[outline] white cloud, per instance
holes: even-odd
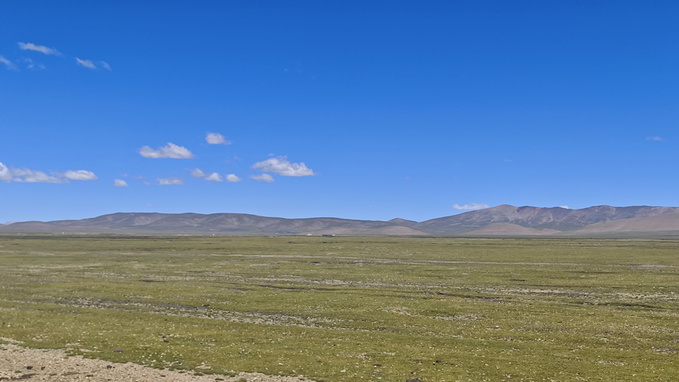
[[[18,182],[39,183],[65,183],[68,181],[66,179],[60,178],[53,176],[48,175],[43,172],[24,168],[18,169],[10,169],[10,173],[12,176],[12,181]]]
[[[72,170],[64,172],[64,177],[71,180],[79,180],[88,181],[95,180],[98,178],[97,177],[93,172],[84,170]]]
[[[171,177],[169,178],[158,178],[158,181],[160,185],[180,185],[184,184],[184,180],[181,178],[175,177]]]
[[[167,145],[155,150],[148,146],[142,147],[139,151],[140,155],[147,158],[155,158],[153,159],[162,158],[185,159],[193,158],[194,156],[189,150],[183,147],[176,145],[172,143],[168,143]]]
[[[662,141],[663,139],[662,137],[656,136],[649,136],[645,138],[647,139],[646,140],[658,142],[656,141]]]
[[[230,141],[226,140],[224,136],[218,133],[208,133],[205,138],[207,143],[212,145],[217,144],[230,145],[231,143]]]
[[[274,179],[268,174],[263,174],[259,175],[252,175],[249,177],[255,180],[269,183],[274,182]]]
[[[227,175],[226,176],[226,180],[229,182],[235,183],[236,182],[240,182],[242,179],[234,174],[229,174]]]
[[[206,181],[221,182],[223,181],[221,176],[218,173],[214,172],[205,177],[205,179]]]
[[[570,207],[566,205],[562,205],[557,207],[565,209],[570,209]]]
[[[96,69],[96,65],[90,60],[84,60],[76,57],[75,59],[77,64],[86,68],[91,69]]]
[[[107,62],[103,61],[99,61],[99,65],[106,70],[110,71],[111,69],[110,65]]]
[[[457,210],[478,210],[488,208],[490,207],[486,204],[480,203],[470,203],[468,204],[461,205],[457,204],[453,204],[453,208]]]
[[[204,178],[206,175],[203,171],[197,168],[191,170],[191,175],[196,178]]]
[[[3,56],[0,56],[0,63],[4,64],[8,70],[16,70],[16,68],[14,64]]]
[[[114,186],[119,187],[127,187],[128,185],[128,183],[124,180],[119,179],[115,179],[114,182]]]
[[[212,174],[207,174],[201,170],[197,168],[191,171],[192,176],[196,178],[203,178],[207,181],[219,182],[223,181],[222,177],[216,172],[210,173]]]
[[[62,54],[55,49],[44,46],[36,45],[32,43],[30,43],[18,42],[19,48],[22,50],[26,50],[35,51],[48,55],[60,55]]]
[[[0,180],[9,182],[13,178],[9,169],[1,162],[0,163]]]
[[[86,181],[96,180],[97,176],[93,172],[85,170],[70,170],[63,173],[55,173],[52,175],[48,175],[44,172],[25,168],[9,168],[0,162],[0,181],[13,182],[40,183],[67,183],[71,180]]]
[[[251,167],[255,169],[260,169],[264,172],[273,172],[283,176],[311,176],[316,174],[303,163],[292,163],[288,161],[286,157],[278,157],[276,158],[270,158],[264,161],[258,162]]]

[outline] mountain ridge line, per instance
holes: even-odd
[[[679,236],[679,207],[647,206],[616,207],[604,205],[575,209],[552,207],[515,206],[505,204],[419,222],[400,218],[395,218],[387,221],[377,220],[346,219],[335,217],[290,218],[270,217],[241,213],[221,213],[201,214],[197,213],[119,212],[78,220],[30,221],[0,225],[0,232],[35,233],[162,233],[185,234],[254,235],[340,235],[373,236],[532,236],[569,235],[624,235]]]

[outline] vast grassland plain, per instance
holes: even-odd
[[[114,362],[130,362],[160,368],[222,374],[244,371],[277,375],[302,376],[315,381],[545,381],[679,381],[679,241],[659,240],[392,238],[323,237],[239,237],[2,235],[0,241],[0,344],[17,341],[30,348],[65,349],[71,354]]]

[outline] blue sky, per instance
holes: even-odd
[[[329,216],[380,220],[398,217],[420,221],[496,204],[584,207],[595,205],[679,205],[679,91],[679,3],[671,1],[190,1],[9,1],[0,4],[0,222],[86,218],[114,212],[233,212],[286,217]]]

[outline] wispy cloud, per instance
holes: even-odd
[[[470,204],[465,204],[461,205],[459,204],[455,204],[454,203],[453,208],[457,210],[478,210],[488,208],[490,207],[486,204],[480,203],[468,203]]]
[[[216,182],[222,182],[223,180],[221,176],[216,172],[213,172],[205,177],[204,179],[207,181]]]
[[[56,173],[49,175],[42,171],[25,168],[10,168],[1,163],[0,164],[0,181],[11,182],[40,183],[67,183],[71,180],[76,180],[80,181],[85,180],[96,180],[97,178],[93,172],[84,170],[70,170],[63,173]]]
[[[30,43],[18,42],[19,48],[22,50],[26,50],[39,52],[48,55],[61,55],[61,53],[56,50],[56,49]]]
[[[230,174],[226,175],[226,180],[229,182],[233,183],[240,182],[242,179],[234,174]]]
[[[250,178],[255,180],[269,183],[274,182],[274,181],[273,177],[268,174],[264,173],[266,174],[256,175],[251,175]]]
[[[32,43],[18,42],[18,45],[21,50],[28,51],[33,51],[49,55],[61,56],[62,54],[58,51],[56,49],[45,46]],[[74,57],[76,65],[92,70],[99,69],[103,69],[111,72],[111,67],[109,63],[105,61],[97,61],[86,59],[82,59],[78,57]],[[45,69],[44,65],[33,62],[30,58],[23,58],[21,61],[26,63],[28,69],[34,70]],[[8,68],[15,69],[14,65],[8,60],[0,60],[1,63],[5,64]]]
[[[94,70],[97,69],[104,69],[110,71],[111,71],[111,67],[110,66],[107,62],[103,61],[98,61],[96,62],[91,60],[81,59],[76,57],[75,60],[77,64],[77,65],[82,66],[86,68]]]
[[[80,66],[82,66],[89,69],[96,69],[96,65],[90,60],[86,60],[82,59],[76,57],[75,59],[77,64]]]
[[[124,180],[119,179],[115,179],[114,182],[114,186],[117,187],[127,187],[128,185],[128,183]]]
[[[170,177],[168,178],[157,178],[159,185],[183,185],[185,181],[181,178],[175,177]]]
[[[172,143],[168,143],[167,145],[155,150],[148,146],[144,146],[139,150],[139,154],[147,158],[151,158],[155,159],[160,158],[187,159],[193,158],[195,156],[189,150],[184,147]]]
[[[34,62],[32,59],[28,58],[23,58],[21,61],[25,64],[27,69],[32,70],[42,70],[46,67],[42,64]]]
[[[284,176],[292,176],[296,177],[303,176],[312,176],[316,174],[303,163],[292,163],[288,161],[286,157],[282,156],[283,157],[271,158],[264,161],[258,162],[253,165],[252,168],[259,169],[264,172],[272,172]]]
[[[648,136],[647,135],[646,140],[651,141],[658,142],[663,140],[663,138],[658,136]]]
[[[9,60],[3,56],[0,56],[0,63],[5,65],[6,69],[12,70],[16,70],[16,66]]]
[[[95,180],[98,178],[97,177],[93,172],[85,170],[72,170],[64,172],[64,177],[70,180],[75,180],[90,181]]]
[[[230,141],[226,140],[224,136],[218,133],[208,133],[205,138],[207,143],[213,145],[221,144],[224,145],[230,145],[231,143]]]
[[[27,69],[32,70],[42,70],[46,68],[45,65],[36,62],[29,58],[22,58],[15,61],[21,64],[21,66]],[[0,56],[0,64],[5,65],[6,69],[18,71],[20,69],[14,63],[3,56]]]

